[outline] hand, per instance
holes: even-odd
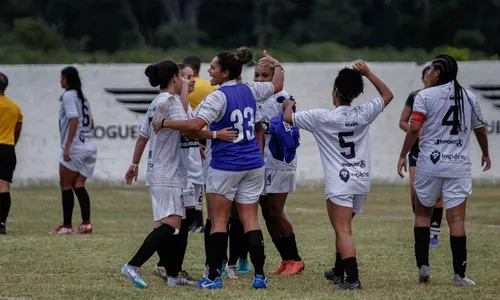
[[[183,76],[180,77],[183,85],[185,85],[189,86],[190,84],[190,80],[187,79]]]
[[[397,168],[399,176],[402,178],[404,178],[405,177],[403,171],[402,173],[403,168],[406,174],[407,172],[407,162],[406,157],[400,157],[399,160]]]
[[[160,119],[162,120],[157,120],[152,122],[153,128],[155,133],[159,133],[157,132],[163,129],[162,124],[164,119]]]
[[[273,68],[281,63],[273,57],[268,54],[266,49],[263,52],[264,57],[260,58],[258,64],[259,66],[263,66]]]
[[[127,171],[125,175],[125,181],[127,185],[129,185],[133,182],[131,181],[134,180],[137,182],[138,172],[139,171],[138,167],[131,165]]]
[[[353,66],[353,69],[359,71],[361,74],[362,75],[366,77],[371,73],[371,71],[367,65],[363,60],[359,59],[360,60],[356,60]]]
[[[287,99],[283,101],[283,105],[282,103],[284,109],[287,109],[289,107],[294,107],[296,105],[296,101],[291,100]]]
[[[65,161],[71,161],[70,153],[69,149],[65,149],[63,153],[63,157]]]
[[[199,145],[200,153],[202,160],[206,160],[205,152],[206,146],[202,144]]]
[[[234,131],[232,127],[227,127],[218,131],[217,132],[217,139],[231,142],[231,141],[235,140],[238,136],[238,131]]]
[[[484,172],[488,171],[491,167],[491,160],[489,156],[482,156],[481,161],[481,166],[484,166],[483,172]]]

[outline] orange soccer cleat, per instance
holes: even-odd
[[[281,272],[281,275],[295,275],[303,271],[305,267],[303,260],[299,261],[289,260],[284,271]]]

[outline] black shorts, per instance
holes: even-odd
[[[419,151],[418,147],[417,149],[412,148],[409,153],[408,157],[409,163],[409,167],[416,167],[417,163],[418,155],[419,155]]]
[[[12,183],[13,174],[17,163],[15,152],[15,147],[11,145],[0,144],[0,179],[8,182]]]

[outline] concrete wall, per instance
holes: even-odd
[[[102,181],[113,184],[121,184],[124,174],[130,163],[139,127],[144,115],[135,111],[143,111],[155,96],[146,92],[151,89],[144,74],[145,65],[132,64],[128,65],[85,65],[77,66],[81,73],[85,93],[91,104],[97,128],[96,134],[99,153],[94,182]],[[58,126],[59,98],[62,92],[59,83],[60,70],[65,66],[59,65],[18,65],[14,66],[0,66],[0,71],[9,75],[10,85],[5,93],[21,106],[25,120],[22,135],[17,149],[18,163],[15,175],[16,185],[58,182],[58,159],[61,151],[59,143]],[[380,182],[405,183],[396,173],[396,162],[405,136],[398,126],[399,117],[408,93],[421,87],[421,67],[413,63],[371,63],[371,68],[393,91],[395,98],[391,104],[373,124],[371,130],[372,179]],[[334,79],[339,70],[351,63],[304,63],[300,64],[285,64],[286,74],[285,89],[297,99],[300,110],[332,107],[331,93]],[[493,169],[486,173],[481,172],[480,161],[481,153],[475,139],[472,144],[473,178],[480,181],[500,182],[500,166],[496,154],[500,153],[500,102],[486,98],[495,95],[495,91],[474,91],[478,97],[486,120],[490,125],[490,151],[493,162]],[[301,145],[298,152],[298,176],[300,184],[322,183],[323,175],[316,142],[309,133],[303,131]],[[460,63],[459,80],[463,86],[469,88],[474,84],[489,84],[498,86],[496,93],[500,99],[500,61]],[[356,103],[363,103],[375,97],[377,93],[371,84],[365,80],[366,89]],[[113,94],[104,89],[147,89],[141,94]],[[243,75],[245,80],[253,80],[253,69],[246,69]],[[142,167],[140,177],[144,179],[145,156],[141,163]],[[207,65],[203,65],[201,75],[207,79]]]

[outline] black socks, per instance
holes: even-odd
[[[175,243],[172,243],[173,236],[175,232],[174,228],[166,224],[162,224],[161,226],[155,229],[148,235],[139,249],[132,259],[130,260],[128,264],[135,267],[141,267],[157,250],[160,257],[160,260],[163,266],[168,270],[172,270],[172,271],[176,269],[175,262],[175,257],[169,252],[175,247],[170,247]]]
[[[238,259],[243,250],[246,246],[243,226],[240,220],[231,218],[229,220],[230,225],[229,232],[229,254],[228,265],[236,265]]]
[[[208,260],[209,268],[209,273],[208,278],[212,281],[221,276],[222,262],[226,255],[228,240],[228,232],[217,232],[212,234],[211,234],[208,242],[209,252]]]
[[[356,259],[356,257],[351,257],[343,260],[343,262],[347,276],[346,281],[350,283],[353,283],[359,280],[358,269],[358,265]]]
[[[205,266],[210,264],[209,263],[210,252],[209,249],[209,240],[211,232],[211,220],[209,219],[207,219],[205,224],[204,231],[204,236],[205,254],[206,257],[205,262]]]
[[[336,253],[336,258],[335,262],[334,271],[335,275],[340,277],[344,278],[344,274],[345,270],[342,258],[341,257],[340,253]]]
[[[90,201],[89,196],[85,188],[86,187],[75,188],[74,190],[79,202],[81,210],[82,220],[84,223],[90,221]]]
[[[6,223],[7,218],[10,210],[11,204],[11,199],[10,192],[6,192],[4,193],[0,193],[0,223]]]
[[[264,275],[264,270],[263,270],[265,262],[266,257],[264,251],[264,242],[263,235],[261,230],[254,230],[246,233],[245,235],[248,243],[250,255],[251,260],[255,270],[255,275]]]
[[[73,190],[71,189],[69,190],[62,190],[62,197],[63,217],[63,225],[68,226],[72,226],[72,216],[74,204],[74,199]]]
[[[419,268],[424,265],[429,266],[429,253],[430,231],[429,227],[414,227],[415,247],[415,254],[417,266]]]
[[[455,274],[457,274],[464,279],[466,269],[467,261],[466,238],[466,236],[459,237],[451,236],[450,239],[450,243],[452,252],[453,260],[453,266]]]
[[[430,220],[430,238],[438,238],[438,237],[440,233],[440,229],[442,221],[443,212],[443,208],[434,208],[433,214]]]
[[[293,235],[287,237],[273,240],[273,242],[281,256],[282,260],[285,261],[289,260],[300,261],[302,260],[298,253],[298,251],[296,243],[295,234],[291,234]]]

